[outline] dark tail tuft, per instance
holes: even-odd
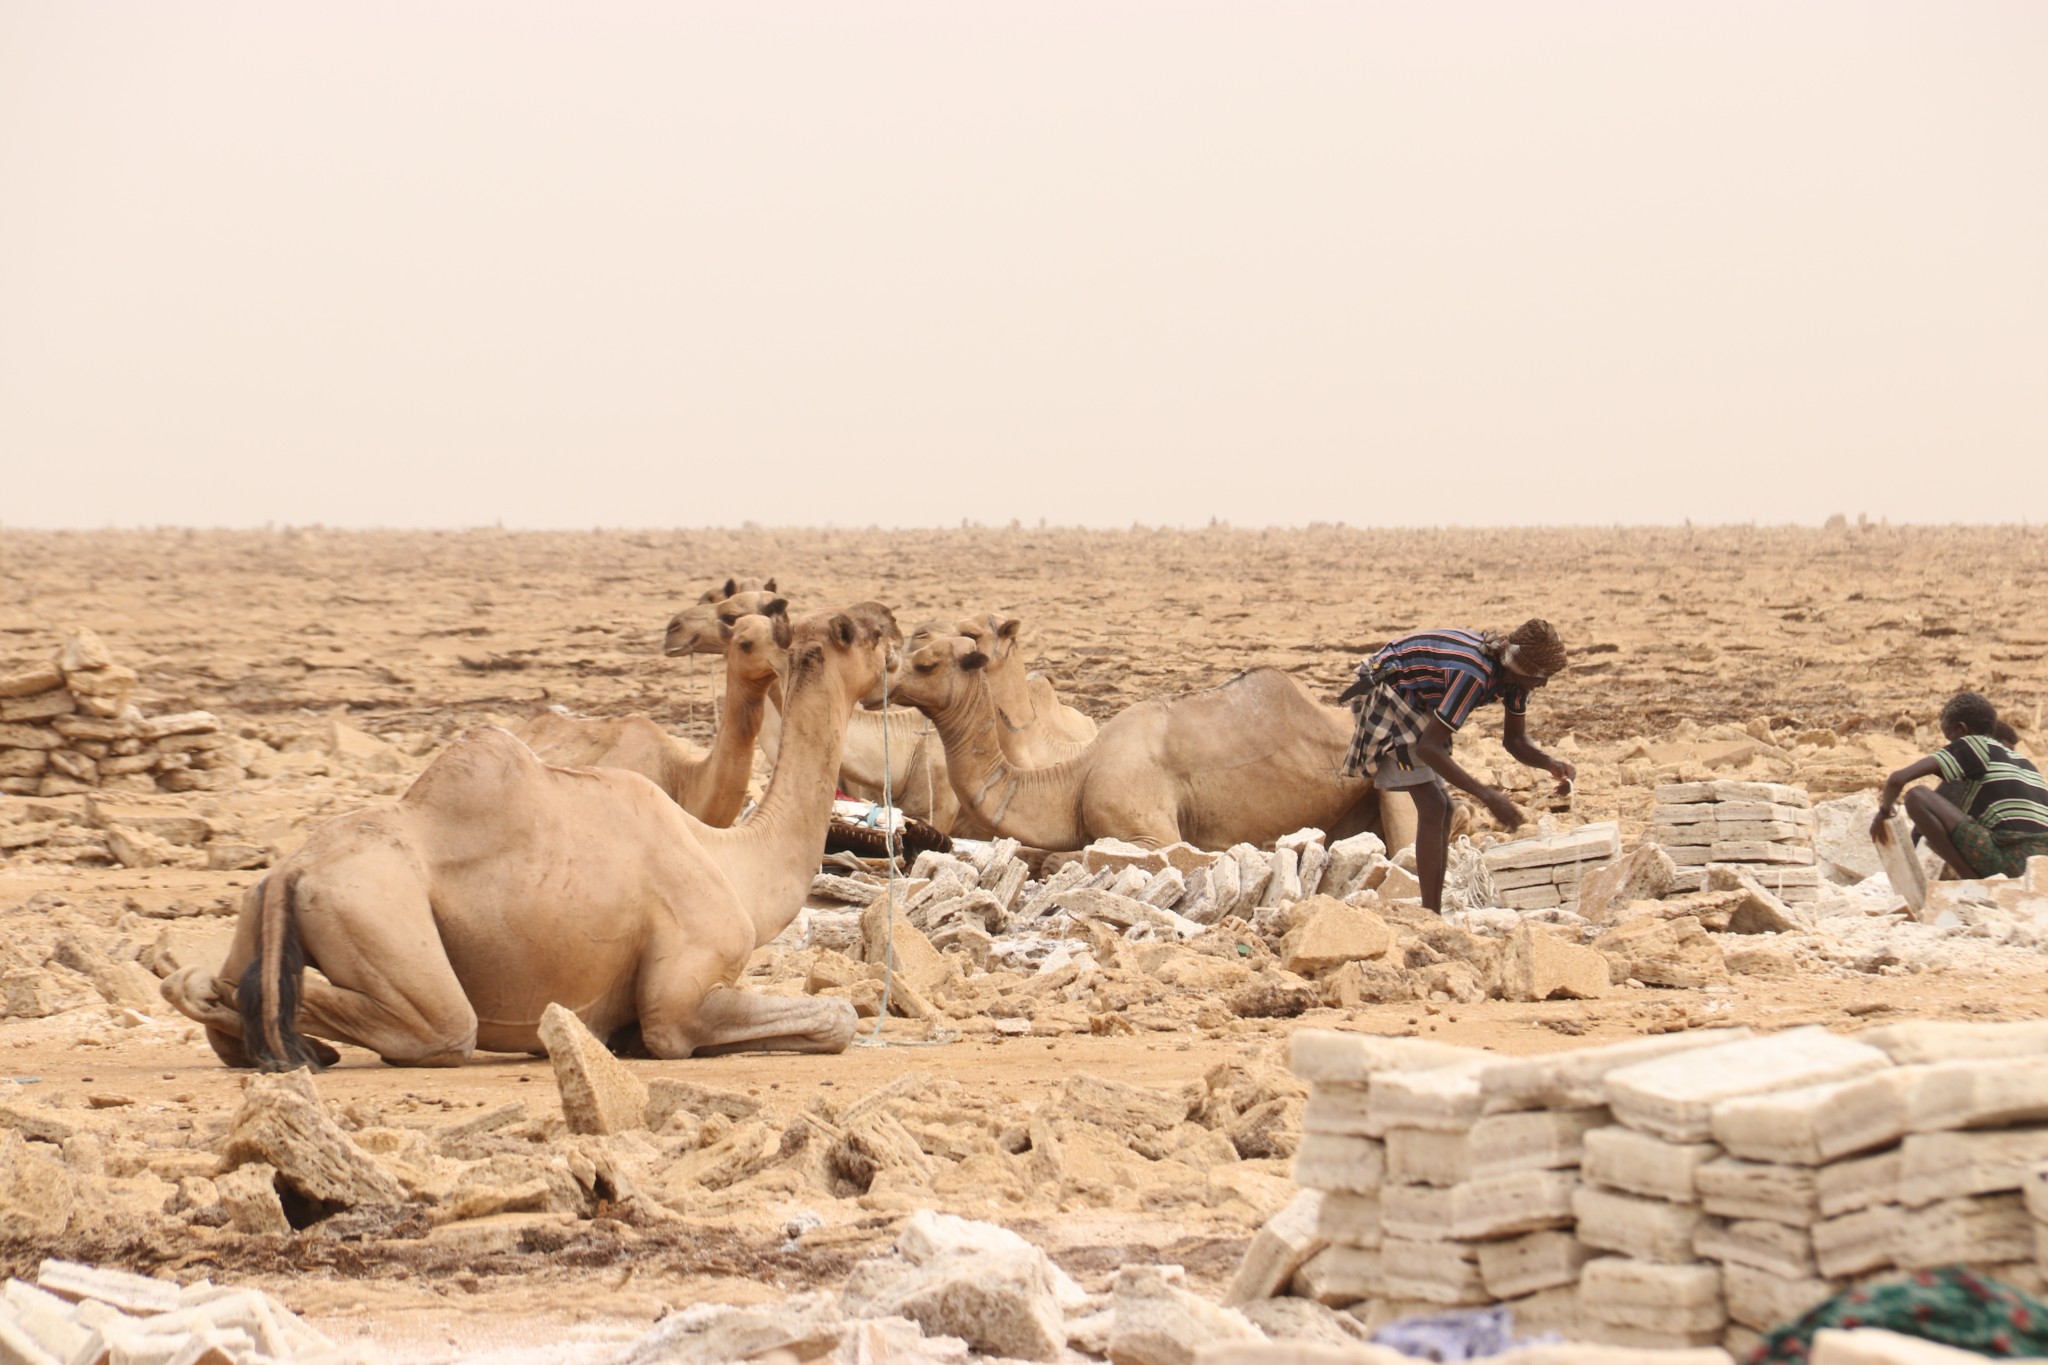
[[[307,1068],[321,1071],[331,1058],[331,1050],[319,1047],[298,1033],[295,1027],[306,961],[295,913],[296,875],[275,874],[265,883],[257,940],[257,953],[239,982],[238,997],[242,1016],[244,1049],[260,1071],[279,1072]]]

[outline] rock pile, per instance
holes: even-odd
[[[242,776],[234,742],[214,716],[204,710],[147,718],[129,701],[138,678],[133,670],[117,664],[93,631],[82,628],[71,633],[47,664],[0,676],[0,794],[49,797],[92,792],[217,791],[234,785]]]
[[[69,1361],[159,1361],[177,1365],[265,1365],[269,1362],[292,1362],[296,1365],[366,1365],[370,1357],[359,1350],[341,1350],[269,1296],[254,1289],[230,1289],[203,1279],[187,1286],[131,1273],[45,1258],[34,1283],[10,1278],[0,1301],[0,1359],[31,1365]]]
[[[1656,787],[1650,836],[1678,866],[1671,889],[1692,892],[1706,887],[1710,863],[1741,867],[1786,903],[1810,903],[1818,897],[1822,878],[1814,850],[1815,818],[1808,795],[1802,787],[1777,783],[1724,780],[1667,784]]]
[[[1527,1325],[1607,1344],[1676,1349],[1720,1344],[1741,1357],[1772,1327],[1881,1272],[1959,1263],[2036,1293],[2048,1253],[2048,1209],[2048,1022],[1973,1025],[1915,1020],[1844,1038],[1813,1026],[1761,1037],[1742,1030],[1702,1031],[1530,1058],[1502,1058],[1426,1041],[1302,1030],[1293,1039],[1293,1069],[1312,1086],[1295,1172],[1306,1191],[1255,1238],[1227,1302],[1291,1292],[1377,1322],[1440,1306],[1510,1302]]]

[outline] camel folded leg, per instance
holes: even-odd
[[[690,1018],[671,1022],[642,1018],[643,1039],[650,1054],[661,1059],[749,1051],[786,1051],[810,1053],[838,1053],[850,1046],[858,1021],[851,1002],[834,998],[759,994],[721,985],[708,991]]]

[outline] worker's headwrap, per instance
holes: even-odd
[[[1536,618],[1528,621],[1506,635],[1489,631],[1484,634],[1484,646],[1507,668],[1527,676],[1548,678],[1562,670],[1568,662],[1565,646],[1555,630],[1547,620]]]

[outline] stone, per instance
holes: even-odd
[[[1817,1168],[1815,1186],[1817,1204],[1824,1219],[1879,1204],[1896,1203],[1901,1156],[1897,1147],[1851,1160],[1840,1160]]]
[[[1739,1265],[1790,1280],[1812,1278],[1817,1273],[1809,1229],[1766,1219],[1707,1219],[1695,1237],[1695,1251],[1700,1258],[1719,1262],[1726,1267]]]
[[[1857,1040],[1881,1049],[1899,1066],[1947,1062],[2034,1058],[2048,1051],[2048,1020],[2034,1019],[1979,1023],[1918,1019],[1867,1029],[1856,1035]]]
[[[1191,1101],[1182,1092],[1164,1091],[1106,1080],[1081,1071],[1068,1078],[1052,1102],[1060,1116],[1092,1123],[1113,1131],[1129,1134],[1146,1125],[1162,1133],[1188,1120]]]
[[[64,737],[52,728],[38,725],[22,724],[0,724],[0,749],[17,749],[46,750],[64,747]]]
[[[2017,1057],[1959,1061],[1913,1068],[1905,1100],[1907,1130],[1925,1132],[1971,1127],[1990,1127],[2048,1121],[2048,1058]]]
[[[1896,1201],[1910,1210],[1946,1199],[2025,1189],[2030,1171],[2048,1160],[2048,1127],[2025,1127],[1965,1132],[1915,1133],[1901,1143]]]
[[[1578,1167],[1585,1133],[1610,1123],[1608,1111],[1601,1109],[1541,1110],[1482,1116],[1463,1134],[1394,1127],[1386,1133],[1387,1176],[1392,1182],[1447,1187],[1524,1170]]]
[[[1523,1170],[1445,1188],[1388,1184],[1380,1192],[1381,1219],[1385,1235],[1420,1242],[1439,1240],[1495,1238],[1571,1224],[1573,1213],[1573,1195],[1579,1184],[1577,1171]]]
[[[1903,1225],[1903,1212],[1896,1205],[1882,1204],[1818,1222],[1810,1231],[1817,1268],[1823,1277],[1862,1275],[1894,1264],[1894,1250]]]
[[[1813,808],[1814,825],[1812,840],[1817,856],[1841,881],[1852,884],[1877,874],[1882,870],[1877,853],[1870,838],[1869,829],[1876,812],[1875,792],[1864,792],[1816,804]]]
[[[112,654],[94,631],[87,627],[79,626],[68,632],[58,651],[56,662],[59,669],[65,674],[108,667],[114,663]]]
[[[1589,1131],[1583,1139],[1582,1173],[1585,1180],[1643,1197],[1685,1204],[1697,1202],[1696,1174],[1700,1167],[1722,1153],[1716,1143],[1672,1143],[1618,1124]]]
[[[36,1285],[54,1296],[76,1303],[90,1299],[131,1315],[150,1315],[170,1312],[180,1307],[179,1287],[175,1282],[124,1271],[50,1258],[39,1262]]]
[[[64,679],[62,671],[53,662],[6,674],[0,674],[0,699],[11,699],[34,696],[63,687]]]
[[[1725,1100],[1714,1107],[1710,1122],[1714,1137],[1733,1154],[1750,1160],[1812,1166],[1894,1143],[1907,1131],[1907,1103],[1918,1079],[1915,1071],[1889,1068],[1847,1081]]]
[[[220,871],[255,870],[271,866],[272,856],[268,848],[236,842],[216,842],[206,845],[206,869]]]
[[[1569,1231],[1544,1230],[1505,1240],[1485,1242],[1478,1247],[1477,1260],[1483,1285],[1495,1300],[1513,1299],[1548,1288],[1576,1283],[1581,1268],[1595,1253]]]
[[[138,735],[145,740],[156,741],[172,735],[195,733],[213,733],[222,729],[219,718],[207,711],[192,711],[146,718],[135,727]]]
[[[266,1163],[251,1162],[219,1176],[214,1181],[219,1200],[233,1230],[249,1235],[288,1234],[291,1228],[277,1190],[278,1172]]]
[[[919,996],[926,996],[954,976],[955,970],[936,947],[901,912],[893,915],[885,897],[871,903],[861,912],[862,960],[872,964],[888,964],[898,982],[907,983]]]
[[[307,1204],[326,1209],[401,1204],[405,1194],[395,1177],[385,1170],[323,1111],[309,1073],[302,1072],[250,1076],[223,1150],[218,1174],[226,1174],[246,1164],[262,1162],[276,1169],[278,1179]]]
[[[1640,1063],[1608,1074],[1608,1100],[1617,1117],[1630,1125],[1676,1142],[1701,1142],[1711,1137],[1710,1115],[1715,1104],[1735,1097],[1847,1079],[1891,1065],[1880,1050],[1830,1033],[1817,1025]]]
[[[1334,1030],[1303,1028],[1295,1031],[1289,1043],[1289,1065],[1294,1075],[1313,1084],[1333,1082],[1363,1085],[1381,1071],[1421,1070],[1486,1057],[1482,1050],[1416,1038]]]
[[[1309,1298],[1292,1296],[1254,1301],[1240,1306],[1239,1311],[1272,1341],[1294,1344],[1312,1343],[1343,1347],[1360,1346],[1364,1329],[1357,1318]]]
[[[1810,1357],[1811,1365],[1979,1365],[1987,1358],[1977,1353],[1873,1327],[1859,1327],[1851,1330],[1824,1328],[1815,1333]]]
[[[1494,1113],[1530,1109],[1581,1109],[1601,1107],[1606,1104],[1606,1078],[1612,1071],[1676,1053],[1738,1041],[1751,1036],[1746,1029],[1696,1029],[1518,1058],[1482,1053],[1476,1075],[1483,1112]]]
[[[0,777],[17,778],[31,778],[42,774],[48,766],[48,753],[42,749],[16,748],[0,749]]]
[[[1620,1257],[1598,1257],[1584,1264],[1580,1279],[1580,1303],[1583,1316],[1603,1324],[1665,1333],[1718,1332],[1726,1323],[1719,1268],[1700,1264],[1660,1264]]]
[[[74,713],[77,709],[77,702],[67,690],[56,690],[33,695],[0,700],[0,723],[16,723],[48,720],[56,716]]]
[[[1454,1240],[1411,1241],[1390,1239],[1381,1247],[1381,1295],[1387,1299],[1409,1299],[1442,1306],[1480,1305],[1491,1302],[1477,1263],[1477,1248],[1470,1242]]]
[[[1272,876],[1272,859],[1271,855],[1248,844],[1238,844],[1227,850],[1228,854],[1238,865],[1240,878],[1236,906],[1240,913],[1264,904],[1267,886]]]
[[[1380,1137],[1395,1128],[1404,1127],[1451,1133],[1465,1132],[1480,1116],[1483,1096],[1477,1079],[1485,1063],[1483,1054],[1468,1061],[1416,1071],[1386,1071],[1375,1074],[1369,1087],[1370,1109],[1365,1123],[1354,1131]],[[1318,1086],[1311,1096],[1311,1109],[1325,1087]]]
[[[1620,855],[1619,829],[1615,821],[1588,824],[1570,832],[1513,841],[1488,848],[1480,856],[1488,871],[1566,864],[1608,863]]]
[[[1329,1244],[1311,1256],[1289,1281],[1287,1293],[1332,1308],[1342,1308],[1380,1295],[1383,1255],[1377,1250]]]
[[[1263,1334],[1235,1309],[1218,1306],[1170,1281],[1152,1267],[1127,1267],[1118,1274],[1112,1292],[1113,1322],[1107,1355],[1113,1365],[1192,1365],[1198,1351],[1213,1345],[1264,1340]],[[1053,1359],[1066,1346],[1063,1333],[1050,1356],[1028,1358]]]
[[[1364,1194],[1333,1190],[1325,1193],[1318,1210],[1317,1231],[1324,1242],[1367,1249],[1378,1248],[1384,1240],[1384,1226],[1378,1194]]]
[[[1271,856],[1270,871],[1265,892],[1260,902],[1260,906],[1276,906],[1290,904],[1300,900],[1302,895],[1298,864],[1299,856],[1294,848],[1276,848]]]
[[[1394,942],[1394,931],[1372,910],[1350,906],[1326,896],[1318,895],[1297,903],[1293,916],[1293,926],[1278,949],[1283,967],[1304,976],[1318,974],[1350,961],[1381,957]]]
[[[1745,1161],[1725,1156],[1704,1164],[1695,1174],[1701,1205],[1710,1214],[1733,1219],[1770,1219],[1802,1228],[1820,1219],[1814,1168]]]
[[[1378,1138],[1386,1130],[1373,1122],[1369,1086],[1330,1082],[1314,1085],[1304,1109],[1302,1120],[1304,1136],[1315,1134]]]
[[[1602,867],[1584,874],[1579,883],[1578,912],[1594,923],[1607,922],[1632,901],[1660,899],[1669,892],[1677,869],[1670,856],[1654,843],[1646,843]]]
[[[1962,1260],[1974,1264],[2031,1259],[2034,1255],[2034,1224],[2019,1193],[2013,1192],[1945,1200],[1917,1209],[1902,1211],[1892,1250],[1894,1263],[1905,1269],[1931,1268]]]
[[[12,1127],[0,1130],[0,1238],[32,1243],[45,1242],[60,1236],[70,1221],[79,1195],[74,1177],[63,1161],[52,1154],[47,1144],[29,1142]]]
[[[1774,1273],[1740,1263],[1727,1263],[1722,1268],[1722,1286],[1729,1319],[1756,1330],[1766,1332],[1798,1318],[1840,1292],[1846,1286],[1846,1281],[1822,1279],[1810,1275],[1794,1276]]]
[[[1504,994],[1509,1000],[1538,1001],[1555,998],[1594,999],[1606,994],[1609,983],[1607,959],[1596,951],[1569,943],[1553,934],[1536,929],[1525,923],[1509,937],[1503,962]]]
[[[1096,840],[1082,851],[1081,864],[1090,873],[1107,870],[1120,873],[1127,868],[1136,867],[1148,874],[1159,872],[1171,864],[1164,849],[1148,848],[1111,838]]]
[[[1581,1185],[1574,1195],[1572,1207],[1578,1238],[1589,1246],[1622,1253],[1639,1261],[1681,1265],[1694,1260],[1693,1240],[1706,1218],[1700,1207],[1640,1197],[1593,1185]]]
[[[78,783],[84,784],[86,789],[96,786],[99,780],[97,764],[90,756],[72,749],[54,749],[47,752],[48,771],[52,775],[69,778]]]
[[[1299,873],[1303,897],[1309,897],[1318,894],[1322,883],[1329,856],[1328,848],[1319,843],[1306,845],[1301,851]]]
[[[604,1134],[628,1131],[645,1126],[648,1097],[647,1086],[596,1037],[573,1012],[557,1003],[549,1003],[539,1024],[539,1038],[551,1061],[560,1094],[565,1119],[571,1133]]]
[[[131,869],[140,869],[179,864],[179,855],[168,842],[156,836],[115,826],[104,831],[107,849],[120,864]]]
[[[779,1361],[829,1359],[857,1326],[880,1326],[876,1323],[848,1325],[829,1294],[801,1294],[771,1305],[697,1304],[670,1314],[608,1359],[608,1365],[721,1365],[740,1360]],[[903,1355],[886,1351],[870,1355],[849,1352],[847,1358],[870,1361],[906,1359]]]
[[[1308,1131],[1304,1129],[1295,1154],[1293,1170],[1296,1183],[1316,1190],[1375,1193],[1385,1181],[1385,1143],[1374,1138]]]
[[[1269,1298],[1282,1291],[1306,1261],[1329,1243],[1318,1227],[1324,1196],[1320,1190],[1305,1189],[1273,1216],[1255,1234],[1236,1273],[1220,1301],[1227,1307],[1239,1307],[1253,1300]]]
[[[1610,958],[1625,979],[1633,978],[1647,985],[1693,990],[1729,980],[1721,949],[1692,916],[1681,916],[1669,919],[1647,916],[1622,924],[1593,941],[1592,948]]]
[[[1420,882],[1414,873],[1397,865],[1390,865],[1385,868],[1384,873],[1375,889],[1379,898],[1385,901],[1402,901],[1419,899],[1421,892]]]

